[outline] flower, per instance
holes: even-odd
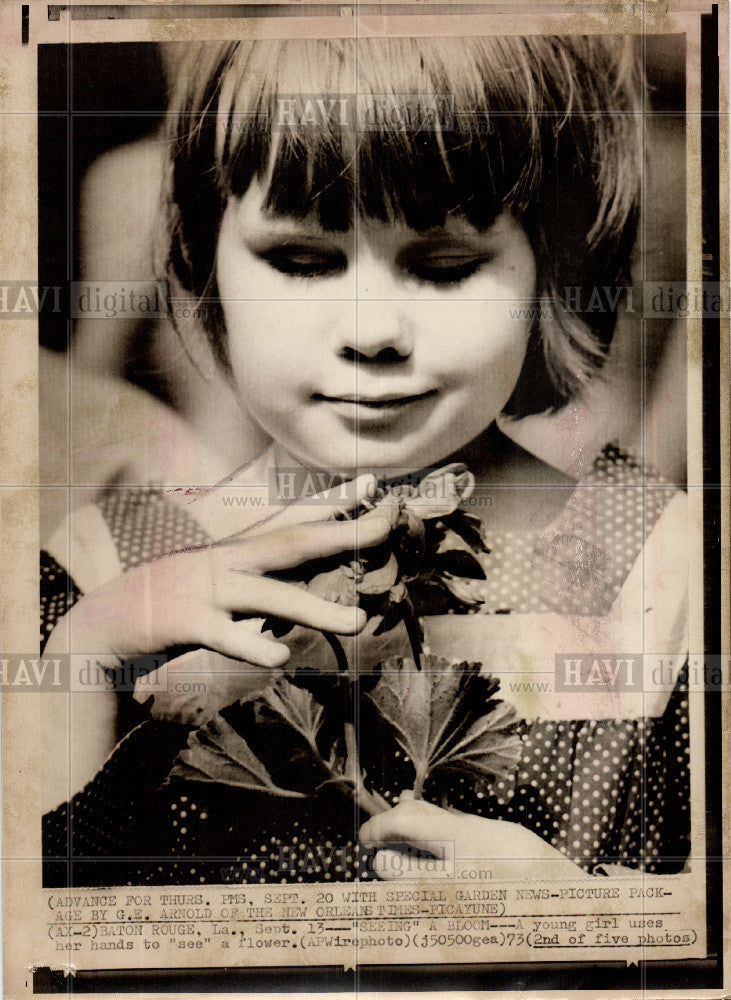
[[[463,464],[454,463],[417,478],[397,479],[379,483],[373,498],[365,502],[350,515],[354,518],[388,514],[393,526],[387,545],[359,553],[359,558],[345,565],[330,560],[306,582],[306,590],[328,600],[348,606],[361,605],[370,618],[380,618],[374,633],[381,634],[404,622],[414,644],[420,645],[421,630],[417,620],[424,615],[460,612],[478,607],[483,601],[481,583],[486,577],[479,558],[489,552],[484,540],[480,521],[462,507],[474,490],[474,477]],[[280,635],[289,630],[289,625],[270,620],[265,625]],[[414,649],[417,662],[420,649]]]
[[[383,485],[372,506],[380,511],[390,507],[395,511],[390,546],[398,567],[396,579],[382,588],[383,599],[380,607],[370,608],[361,600],[367,611],[383,616],[379,631],[387,631],[401,620],[410,605],[416,617],[475,607],[482,602],[482,596],[474,581],[485,580],[485,575],[479,557],[488,552],[479,520],[461,507],[474,490],[474,477],[462,464],[454,463],[430,473],[416,483]],[[382,577],[370,578],[368,569],[357,586],[359,593],[373,595],[379,593],[378,582]]]
[[[280,678],[253,703],[255,722],[277,725],[276,746],[286,748],[288,729],[293,742],[289,754],[286,787],[281,786],[236,729],[219,713],[190,737],[188,749],[179,755],[169,779],[217,781],[288,798],[334,790],[349,795],[360,809],[373,815],[390,807],[362,765],[356,720],[367,703],[401,748],[414,770],[412,794],[417,798],[438,794],[444,798],[455,774],[489,789],[493,778],[514,776],[521,752],[515,708],[496,697],[500,682],[483,671],[481,662],[456,662],[423,654],[420,616],[472,609],[481,603],[484,572],[480,559],[489,553],[479,520],[462,508],[474,489],[474,478],[463,465],[453,464],[412,481],[394,480],[380,484],[374,497],[351,514],[354,518],[388,514],[393,528],[386,544],[359,553],[357,558],[344,565],[335,559],[318,561],[315,572],[296,582],[317,596],[349,606],[361,605],[372,619],[379,619],[374,635],[405,625],[414,657],[383,659],[372,672],[350,667],[343,645],[335,635],[324,633],[339,667],[334,679],[302,668]],[[288,623],[269,619],[264,625],[282,636],[292,627]]]

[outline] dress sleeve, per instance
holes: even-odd
[[[161,825],[156,816],[157,790],[164,781],[178,752],[185,745],[189,727],[163,722],[148,721],[139,725],[120,742],[99,772],[76,796],[42,817],[43,886],[141,884],[145,879],[151,856],[170,852],[170,844],[163,846],[159,843]]]
[[[40,640],[42,653],[56,624],[83,595],[70,576],[48,552],[42,550],[40,556],[40,597],[41,627]]]

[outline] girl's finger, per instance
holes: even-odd
[[[376,853],[371,862],[373,870],[379,879],[388,881],[407,878],[411,879],[436,878],[441,878],[449,873],[445,862],[440,859],[429,859],[416,856],[413,852],[403,851],[393,848],[383,848]]]
[[[199,619],[197,641],[206,647],[231,658],[267,668],[275,668],[283,666],[290,657],[290,650],[286,645],[267,638],[255,631],[246,622],[234,623],[225,613],[212,613]]]
[[[297,524],[327,518],[338,512],[345,513],[355,508],[365,500],[371,499],[375,496],[376,479],[373,474],[363,474],[352,480],[341,484],[294,504],[288,505],[278,517],[278,523],[288,523]]]
[[[292,584],[252,574],[229,573],[216,587],[216,600],[219,606],[229,611],[267,617],[272,616],[324,631],[335,632],[339,634],[358,634],[366,624],[366,613],[361,608],[342,605],[327,601]]]
[[[243,571],[262,574],[291,568],[314,559],[326,558],[351,550],[370,548],[385,541],[391,530],[390,522],[382,516],[367,515],[355,521],[331,521],[278,527],[231,550],[235,564]]]
[[[400,844],[410,846],[419,850],[426,851],[440,858],[448,857],[454,846],[453,816],[444,810],[423,801],[407,801],[385,812],[378,814],[367,821],[360,829],[359,840],[365,846],[377,847]]]
[[[371,474],[364,474],[354,479],[322,492],[282,506],[266,518],[223,540],[229,542],[241,538],[252,538],[279,527],[329,520],[334,514],[350,512],[365,500],[372,498],[375,493],[376,477]]]

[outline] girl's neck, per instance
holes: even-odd
[[[540,530],[550,524],[560,512],[573,491],[576,483],[561,472],[525,450],[504,433],[493,422],[483,433],[453,454],[448,455],[434,465],[438,467],[454,462],[463,462],[475,477],[475,502],[470,511],[480,517],[486,527],[496,531],[511,531],[520,532]],[[269,453],[270,461],[277,470],[305,467],[274,442]],[[309,470],[313,478],[311,486],[316,488],[320,482],[317,471]],[[331,484],[326,473],[322,473],[322,489]]]
[[[523,486],[559,485],[568,486],[575,482],[569,477],[522,447],[500,428],[496,423],[492,423],[476,438],[444,460],[444,464],[457,461],[462,462],[472,471],[478,481],[487,484]]]
[[[510,531],[517,533],[541,531],[555,520],[573,493],[576,482],[524,449],[498,428],[496,424],[492,424],[479,436],[445,461],[462,461],[475,475],[475,499],[470,511],[480,517],[486,528],[495,532]]]

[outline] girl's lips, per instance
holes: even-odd
[[[401,421],[410,418],[409,425],[421,416],[437,396],[437,390],[433,389],[425,392],[414,394],[379,396],[359,396],[345,397],[316,394],[312,398],[325,406],[351,429],[361,433],[381,433],[401,425]]]
[[[313,394],[313,399],[346,407],[358,408],[365,408],[375,410],[383,410],[396,409],[427,398],[433,396],[437,390],[432,389],[414,394],[374,396],[370,397],[361,395],[331,396],[319,393]]]

